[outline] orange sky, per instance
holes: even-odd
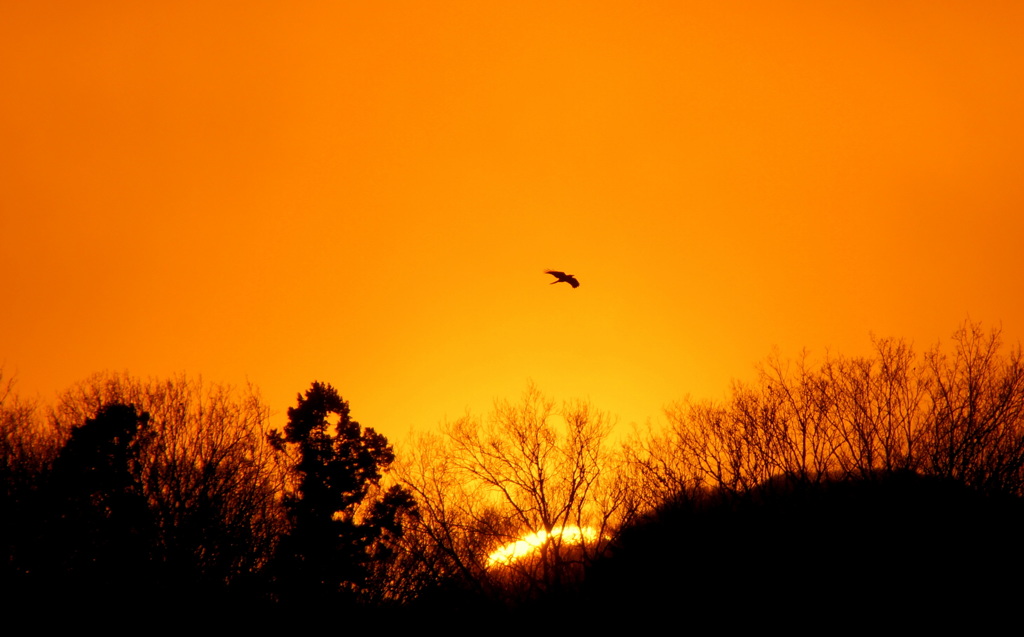
[[[394,438],[520,394],[531,379],[552,398],[587,398],[625,424],[659,418],[663,405],[688,395],[717,398],[771,351],[866,353],[871,333],[910,337],[920,349],[948,336],[967,317],[1001,327],[1011,343],[1024,335],[1024,178],[1024,3],[1014,2],[414,2],[0,2],[0,362],[23,394],[43,399],[98,370],[164,376],[183,371],[237,384],[249,379],[263,390],[279,418],[313,379],[329,382],[351,403],[354,418]],[[545,267],[575,273],[582,286],[550,285]]]

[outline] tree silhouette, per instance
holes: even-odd
[[[146,435],[149,417],[131,405],[111,404],[100,409],[95,417],[72,429],[71,435],[55,460],[43,497],[38,501],[46,509],[37,513],[44,523],[34,560],[40,576],[34,583],[57,593],[56,587],[66,585],[75,592],[76,603],[86,605],[104,596],[135,607],[143,598],[142,589],[150,588],[155,581],[151,548],[155,547],[156,527],[138,478],[139,439]]]
[[[382,473],[395,461],[393,451],[385,437],[351,419],[348,405],[329,384],[314,382],[304,396],[298,396],[298,406],[288,410],[289,421],[283,434],[275,429],[270,435],[271,443],[292,461],[293,483],[284,500],[291,527],[280,544],[274,569],[276,594],[286,604],[314,605],[324,601],[355,601],[364,594],[373,561],[388,559],[388,539],[402,534],[401,517],[412,510],[413,502],[408,492],[397,486],[381,490]]]
[[[51,428],[64,433],[110,403],[133,404],[148,414],[146,434],[134,442],[132,474],[138,482],[158,533],[151,550],[169,587],[196,598],[254,576],[265,566],[285,525],[278,497],[283,476],[266,436],[265,425],[269,410],[253,387],[239,393],[230,387],[183,375],[165,379],[140,380],[125,374],[98,374],[63,391],[51,413]]]
[[[1024,354],[1019,346],[1002,354],[998,330],[985,334],[978,325],[966,324],[953,335],[953,353],[947,354],[938,346],[918,357],[902,339],[875,339],[875,355],[861,358],[830,356],[815,368],[805,356],[792,363],[775,356],[759,367],[759,380],[753,384],[736,384],[725,403],[685,401],[668,409],[669,428],[635,440],[627,453],[648,491],[648,507],[683,491],[711,487],[742,493],[779,476],[806,482],[871,475],[879,471],[908,470],[955,480],[985,492],[1024,496]]]
[[[36,403],[22,400],[14,392],[14,379],[5,376],[0,366],[0,548],[8,558],[1,568],[4,576],[15,580],[21,578],[34,567],[29,549],[38,541],[41,531],[40,513],[46,509],[40,505],[39,490],[60,447],[56,437],[40,425]],[[18,584],[12,584],[7,590],[15,589]]]
[[[609,444],[611,424],[607,415],[582,402],[567,402],[559,408],[531,385],[519,403],[496,401],[494,412],[485,421],[469,415],[443,427],[441,436],[422,435],[404,457],[400,469],[401,478],[418,499],[420,514],[411,540],[422,542],[417,548],[424,569],[439,579],[449,578],[462,583],[463,588],[487,597],[516,601],[547,595],[548,591],[574,586],[584,565],[602,551],[608,537],[626,514],[624,491]],[[538,550],[519,559],[504,559],[493,551],[534,533]]]

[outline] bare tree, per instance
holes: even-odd
[[[1006,356],[1000,356],[1001,339],[998,329],[985,334],[980,325],[966,324],[954,334],[954,352],[948,356],[936,347],[925,355],[926,370],[930,377],[928,427],[928,471],[937,475],[951,477],[984,490],[1024,494],[1024,356],[1019,345]]]
[[[5,576],[21,577],[32,571],[36,563],[38,539],[42,533],[41,502],[39,491],[43,478],[57,456],[61,443],[40,418],[37,402],[24,400],[15,391],[14,378],[5,377],[0,367],[0,485],[0,544],[7,557],[5,564],[0,568]]]
[[[759,377],[754,384],[736,384],[726,402],[683,402],[667,409],[669,428],[636,436],[627,447],[627,456],[644,483],[657,494],[648,497],[649,506],[671,495],[671,491],[710,487],[738,494],[783,476],[787,481],[812,482],[906,470],[953,478],[982,490],[1024,495],[1024,358],[1019,347],[1002,355],[999,330],[985,333],[979,325],[965,324],[954,334],[952,354],[937,346],[920,357],[904,340],[874,339],[875,354],[860,358],[828,356],[818,365],[811,365],[805,354],[792,364],[775,356],[759,367]]]
[[[836,455],[838,466],[834,471],[843,476],[866,476],[876,471],[919,470],[921,466],[925,418],[924,404],[931,384],[927,376],[921,374],[912,348],[900,339],[874,339],[875,353],[873,357],[848,359],[831,357],[823,363],[820,370],[823,406],[830,426],[837,434],[841,442]]]
[[[278,501],[283,474],[266,439],[266,422],[270,412],[253,386],[239,392],[228,386],[182,375],[166,380],[142,380],[123,374],[98,374],[62,393],[50,415],[56,430],[65,432],[111,403],[134,405],[151,417],[139,441],[139,479],[158,529],[157,557],[185,578],[197,578],[216,587],[259,570],[269,558],[285,521]]]
[[[627,508],[626,490],[616,474],[616,464],[608,438],[612,426],[607,416],[583,402],[566,402],[558,408],[531,385],[519,403],[499,401],[486,421],[470,415],[443,426],[441,435],[419,437],[418,450],[408,454],[399,474],[418,500],[420,515],[419,537],[429,548],[427,553],[434,561],[425,568],[438,574],[462,577],[483,588],[498,586],[513,594],[533,594],[572,580],[581,567],[597,555]],[[534,544],[498,553],[500,547],[531,540]]]
[[[0,468],[8,477],[8,488],[15,474],[23,476],[31,476],[39,474],[56,455],[60,444],[58,437],[49,430],[39,416],[38,404],[34,401],[24,399],[15,392],[16,383],[13,377],[5,378],[4,370],[0,367]]]

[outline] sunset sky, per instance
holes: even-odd
[[[1024,335],[1024,3],[1011,1],[701,2],[0,2],[0,364],[22,394],[46,402],[67,386],[103,369],[161,378],[180,372],[261,388],[278,420],[314,379],[332,383],[350,403],[354,418],[394,438],[519,396],[530,381],[554,399],[586,398],[626,425],[660,419],[663,406],[682,397],[720,398],[776,346],[783,355],[868,352],[871,334],[906,337],[924,350],[968,319],[1003,329],[1004,340],[1016,344]],[[549,285],[548,268],[574,273],[582,286]]]

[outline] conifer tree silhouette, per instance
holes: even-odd
[[[284,500],[292,528],[280,543],[275,571],[279,599],[290,604],[311,604],[329,600],[354,602],[362,592],[371,561],[382,557],[381,542],[389,534],[401,534],[401,515],[413,507],[412,496],[398,486],[380,493],[381,474],[395,461],[392,448],[385,437],[351,419],[348,405],[329,384],[314,382],[304,396],[299,395],[297,407],[288,409],[289,421],[283,433],[275,430],[271,434],[271,443],[279,450],[290,454],[295,484]]]

